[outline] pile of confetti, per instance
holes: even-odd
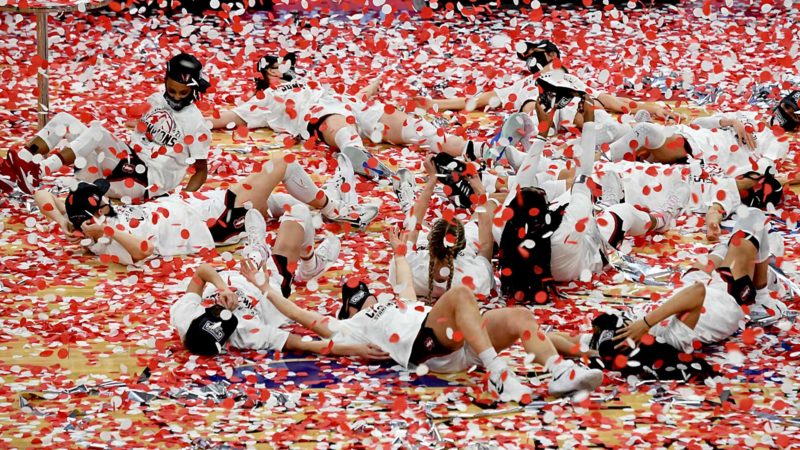
[[[443,378],[350,359],[234,350],[211,359],[193,356],[184,350],[168,319],[169,306],[179,297],[180,285],[200,263],[234,267],[236,247],[220,248],[190,257],[154,259],[136,267],[108,264],[68,243],[42,218],[29,196],[0,197],[0,356],[0,441],[4,447],[160,447],[220,449],[269,445],[279,448],[380,448],[691,447],[799,447],[800,323],[788,321],[749,327],[726,342],[702,350],[723,375],[708,385],[644,382],[608,374],[602,387],[587,398],[547,398],[545,371],[528,363],[520,346],[503,353],[541,396],[527,406],[479,404],[480,370]],[[225,2],[207,16],[149,14],[140,2],[112,3],[106,10],[68,13],[50,19],[50,62],[36,56],[35,21],[31,15],[9,12],[0,14],[0,87],[1,153],[22,146],[36,131],[37,72],[48,72],[52,112],[68,111],[86,123],[97,119],[119,136],[126,136],[125,122],[137,116],[146,97],[162,89],[165,61],[182,50],[198,56],[213,86],[198,104],[207,117],[246,99],[252,89],[255,61],[263,54],[295,49],[303,73],[340,92],[354,93],[380,75],[379,100],[410,112],[417,106],[410,98],[468,96],[508,84],[525,73],[514,52],[517,41],[549,38],[560,45],[563,63],[595,89],[645,100],[663,100],[694,115],[715,111],[750,111],[765,119],[770,109],[750,98],[757,92],[766,102],[792,87],[800,67],[799,5],[792,2],[689,1],[671,5],[576,5],[565,8],[524,1],[516,11],[489,5],[414,10],[400,2],[375,0],[338,14],[328,2],[306,1],[278,6],[272,13],[242,11]],[[363,232],[328,223],[324,229],[343,235],[340,261],[322,277],[296,289],[293,298],[301,306],[334,315],[342,279],[355,274],[369,279],[372,289],[389,293],[388,265],[391,255],[383,231],[403,218],[389,182],[361,179],[355,190],[368,201],[381,201],[381,217]],[[664,299],[672,290],[614,271],[563,287],[564,298],[552,304],[532,307],[541,325],[569,332],[586,332],[597,311]],[[268,132],[239,129],[215,133],[208,186],[236,181],[275,148],[289,148],[318,181],[327,177],[335,160],[328,146]],[[686,216],[665,236],[639,238],[626,244],[642,267],[678,270],[708,251],[701,217]],[[787,193],[774,225],[784,237],[785,253],[775,263],[797,284],[800,206],[796,193]],[[493,137],[506,112],[436,114],[432,118],[456,134],[480,140]],[[423,150],[381,145],[370,147],[393,167],[407,167],[422,176]],[[778,167],[785,173],[798,171],[798,141],[792,137],[789,155]],[[442,212],[443,200],[434,200],[430,218]],[[790,292],[786,302],[796,310],[800,305]],[[58,191],[61,181],[51,178],[45,183]],[[485,307],[503,306],[503,300],[493,299]],[[565,145],[568,135],[553,144]]]

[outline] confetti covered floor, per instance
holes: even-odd
[[[525,366],[520,346],[504,353],[543,397],[526,408],[499,404],[501,414],[475,415],[486,411],[473,402],[480,371],[446,377],[420,376],[386,365],[367,365],[347,359],[234,351],[213,359],[194,357],[184,350],[168,322],[169,305],[177,298],[177,283],[202,262],[233,266],[235,246],[192,257],[152,260],[140,267],[107,266],[54,234],[27,197],[0,198],[0,392],[0,447],[97,448],[240,448],[438,448],[631,447],[713,448],[800,447],[799,389],[800,323],[784,322],[766,329],[751,327],[724,343],[703,349],[712,363],[719,364],[724,380],[714,386],[641,383],[609,375],[595,394],[574,402],[547,397],[542,367]],[[628,94],[626,83],[635,86],[656,73],[676,72],[687,84],[670,99],[671,105],[695,115],[744,109],[765,112],[747,103],[753,84],[780,83],[785,90],[798,70],[797,4],[721,2],[708,1],[642,9],[548,7],[470,16],[395,11],[388,15],[352,13],[332,18],[299,8],[300,16],[265,13],[167,18],[108,11],[51,18],[50,111],[68,111],[85,121],[100,120],[122,137],[125,123],[149,94],[161,89],[164,61],[180,50],[196,54],[216,86],[200,105],[207,114],[240,101],[249,89],[254,59],[281,39],[303,51],[301,66],[338,90],[356,91],[382,72],[380,99],[402,107],[422,89],[447,96],[488,90],[521,75],[522,64],[513,55],[513,40],[548,35],[561,46],[565,63],[597,89]],[[339,263],[317,281],[296,288],[294,301],[328,314],[338,310],[336,285],[350,273],[370,277],[372,288],[387,290],[389,252],[382,231],[402,217],[390,185],[362,180],[356,188],[364,198],[382,201],[381,218],[362,233],[326,223],[326,230],[341,234],[344,243]],[[26,141],[35,130],[36,75],[44,63],[35,57],[34,22],[30,16],[2,13],[0,27],[0,121],[0,155]],[[671,289],[628,282],[614,271],[563,287],[567,300],[535,308],[540,323],[570,332],[587,331],[596,309],[656,300]],[[233,181],[276,148],[289,147],[320,181],[334,160],[325,145],[299,143],[268,131],[242,132],[215,132],[210,187]],[[666,236],[636,239],[627,246],[654,267],[684,268],[708,249],[700,217],[687,216]],[[788,193],[778,214],[786,246],[780,266],[797,282],[799,202],[796,192]],[[448,115],[452,132],[480,139],[491,137],[504,116],[499,112]],[[408,167],[421,175],[421,150],[375,145],[375,152],[396,167]],[[789,157],[778,166],[787,173],[797,170],[797,140],[793,138]],[[716,102],[698,108],[699,94],[718,87]],[[658,98],[660,90],[641,88],[639,98]],[[797,298],[786,301],[798,310]]]

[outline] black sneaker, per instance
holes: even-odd
[[[468,181],[463,175],[467,170],[467,164],[446,153],[439,153],[433,157],[433,161],[436,167],[438,179],[446,186],[449,187],[449,193],[446,188],[445,192],[453,203],[460,208],[470,208],[472,205],[471,195],[475,194]]]

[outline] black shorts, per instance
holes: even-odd
[[[323,141],[324,143],[324,138],[320,129],[321,125],[330,117],[334,114],[327,114],[322,116],[317,119],[312,118],[309,122],[307,126],[307,131],[309,132],[309,136],[317,136],[318,140]]]
[[[121,160],[106,178],[110,182],[123,182],[128,179],[132,179],[134,183],[139,184],[146,188],[149,184],[148,179],[148,167],[133,149],[128,150],[129,157]],[[136,171],[136,167],[140,165],[145,169],[140,173]],[[150,197],[150,191],[145,189],[145,193],[146,199]]]
[[[409,362],[416,365],[423,363],[428,360],[433,358],[450,354],[453,350],[443,345],[437,338],[432,328],[426,326],[428,317],[427,314],[412,346]]]
[[[216,243],[224,243],[234,236],[239,234],[245,230],[245,217],[247,209],[243,207],[235,207],[236,198],[236,194],[227,189],[225,196],[225,209],[222,213],[209,228],[213,238]]]

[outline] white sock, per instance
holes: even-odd
[[[53,154],[42,161],[41,165],[43,174],[46,173],[53,173],[58,170],[63,166],[63,162],[59,156],[55,154]]]
[[[329,196],[327,203],[321,208],[321,212],[324,217],[330,218],[334,217],[338,215],[336,208],[336,206]]]
[[[361,138],[358,132],[354,127],[346,126],[337,131],[334,136],[334,140],[337,148],[342,149],[349,146],[364,149],[365,147]]]
[[[548,358],[544,366],[550,373],[554,374],[559,373],[563,370],[563,366],[568,363],[568,360],[563,359],[560,355],[556,354]]]
[[[299,264],[299,269],[301,273],[310,273],[316,270],[319,266],[321,261],[317,256],[316,252],[308,259],[303,259],[301,256]]]
[[[478,356],[482,363],[484,367],[488,367],[493,361],[497,360],[498,356],[496,350],[490,346],[489,348],[480,353]]]

